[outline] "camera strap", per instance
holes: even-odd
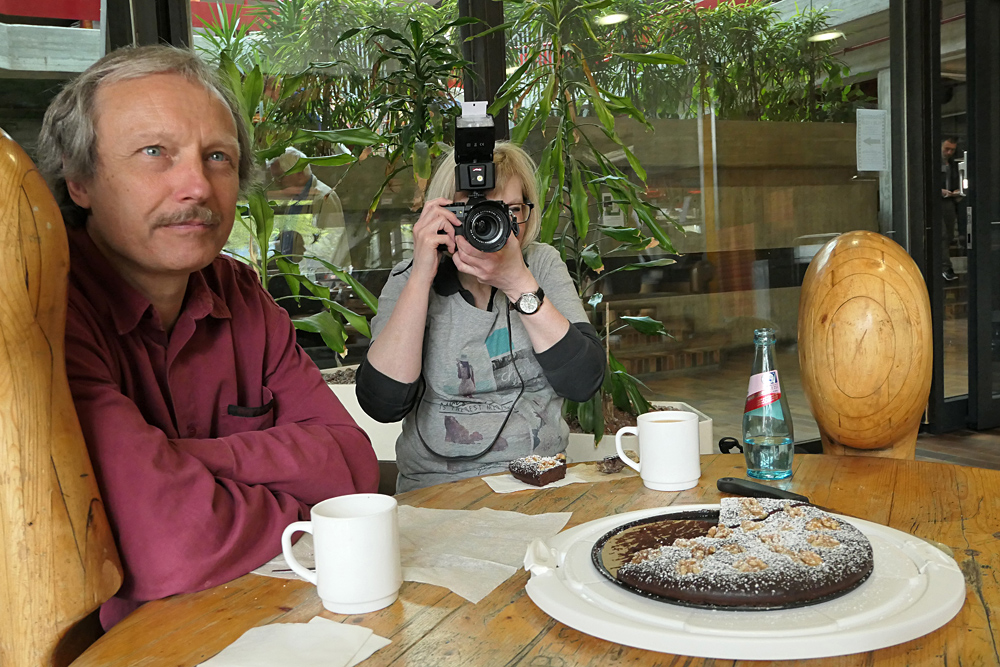
[[[512,414],[517,402],[523,394],[525,387],[524,380],[516,366],[516,361],[513,349],[513,333],[511,329],[510,309],[504,309],[506,312],[509,349],[511,357],[511,363],[520,382],[520,388],[495,436],[486,447],[475,453],[466,455],[449,455],[438,451],[429,445],[422,436],[419,425],[419,414],[415,415],[414,421],[416,433],[422,445],[433,454],[443,459],[457,461],[471,461],[478,460],[492,450],[505,428]],[[420,406],[423,402],[427,386],[426,380],[424,380],[421,395],[418,401],[416,410],[419,411]],[[491,330],[495,329],[496,319]]]

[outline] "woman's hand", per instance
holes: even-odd
[[[441,246],[445,247],[449,253],[456,250],[455,237],[455,227],[460,224],[458,218],[443,207],[452,204],[447,198],[439,198],[426,202],[419,218],[413,228],[414,250],[411,280],[415,279],[429,286],[436,274],[439,258],[438,253]]]
[[[496,252],[483,252],[476,249],[462,236],[454,237],[456,250],[451,259],[459,271],[473,276],[482,283],[490,285],[505,293],[512,300],[527,292],[532,292],[538,290],[538,284],[524,262],[518,237],[511,233],[504,247]]]

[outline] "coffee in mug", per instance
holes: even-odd
[[[624,427],[616,433],[616,449],[622,461],[637,471],[647,488],[662,491],[677,491],[694,488],[700,477],[699,417],[694,413],[679,411],[659,411],[642,414],[637,418],[637,427]],[[622,445],[622,437],[626,434],[638,435],[640,461],[638,465],[625,455]]]
[[[384,608],[396,600],[402,583],[399,542],[397,501],[392,497],[380,494],[352,494],[329,499],[316,504],[311,510],[311,520],[292,523],[282,533],[282,548],[285,559],[296,574],[315,585],[324,607],[331,612],[343,614],[361,614]],[[315,547],[315,573],[297,562],[292,552],[291,536],[299,531],[312,533]]]

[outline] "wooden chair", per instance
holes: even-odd
[[[0,130],[0,393],[0,605],[0,664],[4,667],[32,667],[69,664],[96,636],[86,637],[89,626],[81,622],[116,592],[122,581],[122,570],[70,393],[65,370],[64,341],[69,260],[66,232],[59,210],[45,182],[25,153],[7,134]]]
[[[798,345],[802,385],[820,431],[824,453],[914,459],[917,432],[929,397],[932,366],[932,335],[930,305],[925,281],[908,253],[892,240],[873,232],[857,231],[843,234],[825,244],[812,261],[806,273],[801,291],[798,327]]]

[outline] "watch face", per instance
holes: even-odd
[[[522,313],[531,314],[537,311],[540,306],[540,302],[536,294],[530,293],[522,295],[518,300],[518,308]]]

